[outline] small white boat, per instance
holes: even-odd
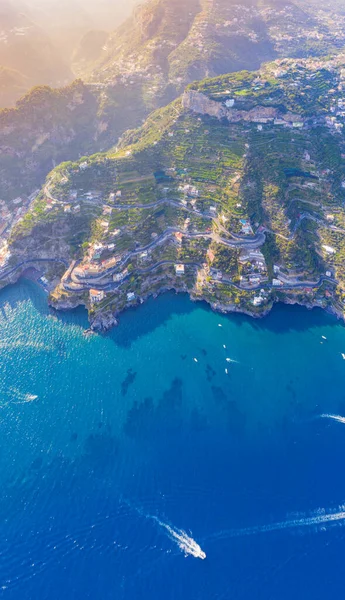
[[[345,361],[345,353],[342,353],[342,357]]]
[[[197,358],[192,359],[194,360],[194,362],[198,363],[198,362]]]
[[[225,368],[225,374],[229,375],[228,374],[228,370],[229,369]]]
[[[226,349],[226,345],[223,345],[223,348]]]
[[[230,358],[226,358],[226,362],[231,363],[231,359]]]
[[[322,336],[323,341],[324,340],[327,340],[326,336]]]
[[[222,325],[220,324],[218,324],[218,327],[222,327]]]

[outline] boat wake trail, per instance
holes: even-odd
[[[122,497],[121,502],[144,518],[153,521],[158,524],[160,528],[164,529],[168,534],[170,539],[174,541],[186,556],[190,555],[203,560],[206,558],[206,553],[202,549],[198,543],[183,530],[172,526],[162,521],[156,516],[147,513],[142,509],[134,506]]]
[[[15,388],[10,388],[9,392],[10,392],[11,397],[15,400],[13,403],[17,404],[28,403],[26,402],[31,402],[38,399],[38,396],[33,394],[28,393],[24,393],[19,390]]]
[[[202,560],[206,558],[206,554],[201,548],[197,542],[184,531],[180,529],[172,527],[165,523],[161,521],[156,517],[150,517],[154,520],[163,528],[168,532],[170,538],[177,543],[180,549],[184,552],[186,556],[191,555]]]
[[[10,398],[8,401],[0,402],[0,409],[5,408],[12,405],[24,404],[32,402],[38,399],[38,396],[33,394],[20,392],[17,388],[10,388],[2,393],[6,396]]]
[[[342,524],[345,520],[345,506],[340,506],[341,510],[338,512],[327,512],[323,509],[318,509],[317,513],[313,516],[282,521],[269,524],[250,527],[246,528],[223,531],[217,534],[212,535],[207,539],[224,539],[234,537],[240,537],[285,530],[297,530],[301,528],[320,527],[324,528],[328,525]]]
[[[329,419],[345,424],[345,417],[339,415],[327,414],[322,414],[318,417],[324,419]]]

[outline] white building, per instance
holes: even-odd
[[[105,295],[104,291],[102,290],[90,289],[89,292],[90,303],[95,304],[100,302],[104,299]]]
[[[185,271],[185,267],[184,264],[176,264],[175,267],[176,275],[184,275]]]
[[[260,296],[254,296],[253,300],[252,302],[254,306],[260,306],[262,304],[263,300],[264,299]]]
[[[322,247],[328,255],[329,254],[335,254],[336,252],[336,251],[333,247],[326,245],[322,245]]]
[[[230,98],[232,99],[227,99],[225,103],[225,104],[227,108],[231,108],[233,107],[235,103],[235,99],[234,99]]]

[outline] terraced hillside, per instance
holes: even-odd
[[[118,150],[93,156],[76,163],[63,163],[50,174],[45,186],[26,214],[15,223],[5,246],[2,279],[15,278],[26,265],[38,259],[48,259],[52,304],[61,307],[83,303],[89,307],[91,320],[96,322],[147,296],[168,288],[187,291],[195,298],[204,299],[220,310],[240,310],[257,315],[264,314],[277,299],[327,307],[341,315],[344,311],[345,292],[344,245],[345,219],[345,143],[343,130],[345,122],[345,55],[335,59],[275,61],[256,73],[242,72],[192,84],[177,101],[153,114],[140,129],[126,134]],[[61,261],[70,267],[61,274]],[[56,272],[50,262],[59,259]]]

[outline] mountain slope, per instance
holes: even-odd
[[[334,59],[310,60],[279,60],[254,73],[244,72],[192,84],[181,97],[165,108],[153,113],[141,129],[126,133],[118,150],[61,165],[50,174],[44,188],[25,216],[19,218],[12,228],[10,247],[12,267],[34,257],[63,259],[71,265],[51,297],[52,304],[59,307],[84,303],[90,308],[91,319],[101,319],[108,310],[117,312],[137,299],[167,288],[189,291],[194,298],[203,298],[220,310],[240,310],[258,315],[263,314],[279,299],[326,307],[340,314],[344,312],[345,288],[345,210],[344,123],[345,55]]]
[[[46,86],[38,86],[16,103],[16,108],[0,110],[0,199],[7,201],[19,195],[29,195],[42,184],[48,172],[61,161],[74,160],[85,154],[91,154],[108,148],[114,145],[124,130],[142,122],[142,118],[147,114],[147,107],[140,104],[127,88],[103,87],[88,85],[78,80],[66,87],[54,90]],[[21,80],[15,73],[13,77],[14,85],[20,85]],[[126,105],[125,114],[119,108]],[[9,75],[5,72],[3,76],[8,80]],[[2,75],[0,71],[0,92]]]
[[[326,54],[338,47],[343,47],[345,43],[345,18],[340,6],[333,9],[318,11],[308,2],[301,2],[274,0],[243,0],[237,3],[226,0],[150,0],[135,11],[131,19],[112,35],[107,42],[104,56],[97,66],[93,76],[94,80],[113,81],[120,76],[128,79],[136,74],[149,79],[153,76],[158,80],[160,75],[165,85],[172,85],[177,89],[194,80],[242,69],[255,70],[263,62],[279,56],[304,56]]]

